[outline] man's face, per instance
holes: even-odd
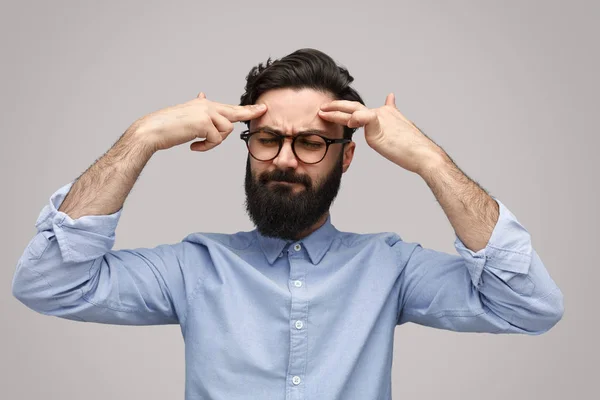
[[[332,144],[321,162],[314,164],[306,164],[296,158],[292,150],[291,139],[296,133],[310,129],[322,130],[327,138],[335,139],[343,137],[343,127],[320,118],[318,112],[321,105],[334,100],[332,96],[310,89],[276,89],[264,93],[257,99],[256,104],[265,103],[268,108],[266,113],[249,124],[251,132],[259,127],[268,127],[282,132],[287,137],[280,152],[276,158],[270,161],[259,161],[248,155],[245,180],[246,202],[246,210],[260,233],[267,236],[291,240],[298,239],[301,234],[321,220],[326,214],[339,190],[342,175],[348,168],[353,156],[355,143],[341,144]]]

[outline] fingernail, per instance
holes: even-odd
[[[254,104],[253,106],[256,108],[260,110],[260,109],[264,109],[266,107],[265,104]]]

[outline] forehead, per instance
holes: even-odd
[[[300,131],[311,129],[317,129],[325,131],[332,136],[341,137],[343,133],[343,126],[323,120],[318,114],[321,105],[334,100],[333,96],[313,89],[298,89],[286,88],[270,90],[262,94],[256,101],[257,104],[266,104],[268,108],[266,113],[259,118],[251,121],[250,126],[250,130],[260,126],[269,126],[283,132],[287,135],[292,135]]]

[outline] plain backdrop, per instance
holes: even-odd
[[[598,280],[598,139],[600,6],[594,1],[340,1],[298,2],[224,1],[74,1],[3,1],[0,14],[0,126],[1,228],[0,309],[0,399],[184,399],[184,344],[178,326],[127,327],[69,321],[32,312],[11,296],[11,281],[18,259],[34,233],[37,216],[54,191],[78,176],[116,141],[132,122],[147,113],[189,100],[203,90],[211,100],[237,105],[250,68],[269,57],[278,58],[306,46],[327,52],[356,78],[354,85],[370,107],[380,107],[389,91],[396,93],[398,109],[447,151],[464,172],[505,203],[531,234],[534,246],[565,296],[565,317],[549,332],[539,336],[456,333],[409,324],[396,328],[393,375],[393,399],[597,399],[599,363],[597,294]],[[238,134],[245,128],[239,123],[229,139],[213,151],[197,154],[184,145],[153,156],[129,197],[117,230],[115,248],[147,247],[176,242],[193,231],[233,233],[254,228],[243,209],[246,149]],[[390,231],[430,248],[453,253],[454,231],[423,180],[390,162],[368,147],[361,129],[355,135],[358,149],[332,209],[332,222],[338,229],[362,233]]]

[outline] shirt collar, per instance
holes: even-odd
[[[333,240],[339,232],[331,222],[331,214],[329,214],[324,224],[316,230],[306,237],[297,241],[287,240],[263,236],[256,228],[254,231],[260,244],[261,248],[271,266],[289,244],[293,244],[300,243],[305,247],[313,264],[318,264],[330,247]]]

